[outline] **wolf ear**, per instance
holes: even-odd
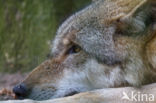
[[[138,4],[134,5],[134,7],[128,7],[129,9],[127,13],[124,12],[123,15],[122,15],[118,18],[115,19],[118,21],[118,22],[120,26],[116,26],[118,27],[122,27],[121,28],[118,28],[125,32],[131,34],[129,35],[133,34],[137,34],[142,32],[146,30],[146,28],[152,24],[156,21],[156,14],[155,16],[156,10],[156,5],[153,4],[156,4],[156,1],[154,0],[136,0],[136,1],[136,2],[139,1]],[[135,1],[135,0],[134,0],[133,2]],[[122,23],[122,26],[121,25]]]
[[[126,1],[122,0],[118,0],[123,2],[119,2],[116,4],[120,7],[121,7],[120,13],[116,16],[112,17],[110,21],[117,21],[118,26],[116,27],[120,27],[117,29],[121,29],[119,30],[126,32],[130,34],[134,34],[139,33],[144,31],[146,27],[153,23],[156,18],[156,14],[155,16],[156,10],[156,5],[153,4],[156,4],[156,1],[154,0],[124,0]]]

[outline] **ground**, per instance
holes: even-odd
[[[11,89],[12,89],[12,87],[20,82],[25,78],[27,73],[21,74],[22,73],[8,74],[2,73],[4,74],[0,73],[0,89],[4,88]]]
[[[13,86],[14,86],[19,83],[26,77],[27,73],[21,74],[22,73],[8,74],[4,73],[0,73],[0,101],[3,100],[9,100],[16,99],[16,97],[14,93],[12,91]]]

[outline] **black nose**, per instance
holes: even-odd
[[[24,99],[24,98],[27,94],[28,89],[27,88],[25,84],[23,83],[16,85],[13,89],[13,91],[16,95],[18,99]]]

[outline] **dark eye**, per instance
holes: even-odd
[[[75,45],[73,46],[68,50],[67,54],[71,54],[80,52],[81,50],[81,48],[79,46]]]

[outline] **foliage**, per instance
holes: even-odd
[[[83,7],[91,1],[89,0],[39,0],[0,0],[0,71],[3,72],[29,71],[46,59],[46,55],[48,54],[50,45],[52,39],[55,35],[56,30],[59,24],[72,13]]]

